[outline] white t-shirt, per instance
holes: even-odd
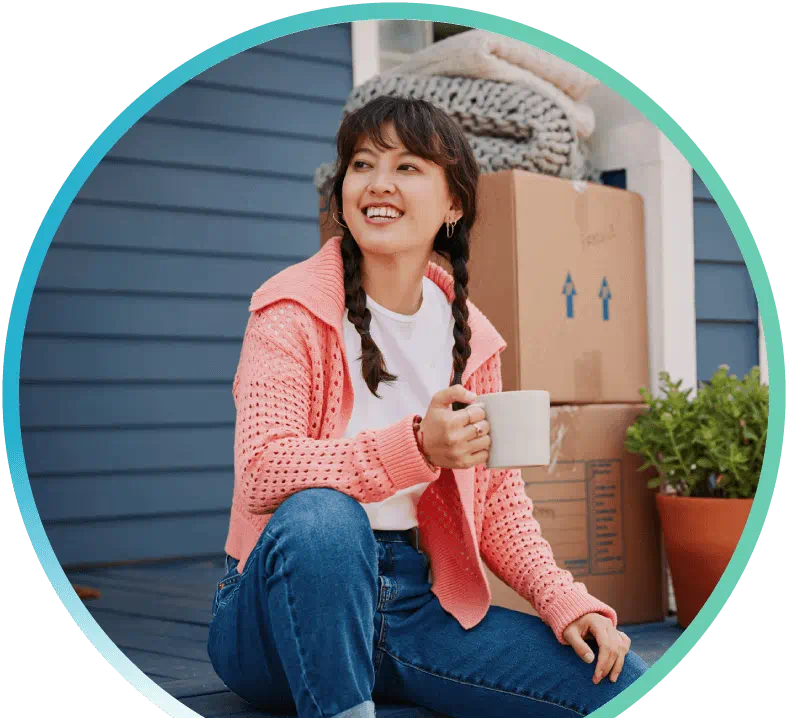
[[[354,404],[352,414],[344,436],[353,437],[363,430],[380,428],[391,425],[412,413],[424,415],[434,394],[451,384],[454,317],[446,294],[426,275],[423,279],[423,301],[415,315],[404,315],[393,312],[367,297],[367,306],[371,313],[370,333],[383,355],[387,371],[398,378],[393,384],[380,383],[377,392],[380,398],[375,397],[363,379],[360,360],[361,338],[356,328],[349,322],[347,308],[344,315],[344,339],[354,392]],[[373,529],[408,529],[418,525],[416,507],[420,496],[429,484],[425,482],[407,488],[379,502],[361,504],[367,513]]]

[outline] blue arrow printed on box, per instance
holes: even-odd
[[[603,277],[602,285],[599,292],[599,296],[602,300],[603,314],[603,321],[609,321],[609,301],[612,296],[606,277]]]
[[[568,273],[563,287],[562,294],[566,296],[567,318],[573,318],[573,297],[577,294],[571,277],[571,273]]]

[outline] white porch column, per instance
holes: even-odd
[[[379,21],[375,20],[366,21],[355,21],[351,23],[351,42],[353,73],[353,86],[355,87],[363,83],[380,72],[380,54]]]
[[[660,370],[668,371],[674,381],[682,378],[682,388],[697,389],[697,377],[692,168],[683,156],[655,125],[616,93],[604,86],[599,86],[589,98],[597,116],[597,126],[592,138],[595,165],[603,171],[622,169],[626,170],[627,190],[641,194],[644,200],[650,383],[652,392],[658,392]]]
[[[769,379],[767,357],[765,337],[763,330],[761,315],[759,310],[758,315],[759,343],[759,365],[762,384],[769,384]]]

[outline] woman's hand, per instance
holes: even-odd
[[[459,411],[452,411],[453,402],[469,403],[478,397],[457,384],[437,392],[432,399],[421,424],[424,452],[427,458],[433,465],[443,468],[469,468],[485,462],[489,459],[489,448],[491,444],[489,433],[490,427],[483,407],[476,405],[469,406]]]
[[[610,619],[598,613],[588,613],[567,626],[563,633],[564,639],[586,663],[591,663],[594,659],[593,651],[583,639],[591,632],[599,648],[599,653],[597,665],[593,678],[593,683],[597,684],[609,673],[611,682],[616,682],[623,668],[625,657],[631,647],[631,640],[626,634],[617,630]]]

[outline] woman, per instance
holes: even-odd
[[[477,395],[501,390],[500,354],[506,343],[467,295],[470,232],[476,217],[477,164],[462,130],[450,117],[427,102],[384,96],[345,116],[337,136],[338,168],[331,193],[343,231],[312,257],[275,275],[254,293],[232,392],[236,403],[235,484],[224,577],[215,592],[208,650],[216,671],[230,689],[254,705],[302,716],[374,716],[374,702],[413,703],[453,717],[587,714],[631,684],[647,668],[616,626],[616,611],[594,598],[557,565],[533,515],[519,470],[486,469],[491,439],[483,408],[469,405]],[[540,618],[492,605],[482,562],[537,609]],[[429,260],[433,250],[451,262],[451,274]]]

